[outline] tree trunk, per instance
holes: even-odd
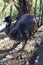
[[[26,0],[18,0],[18,3],[20,7],[19,9],[18,18],[18,20],[21,16],[22,15],[26,13],[27,13],[27,11]]]

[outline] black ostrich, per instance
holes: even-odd
[[[36,24],[36,21],[34,15],[28,14],[26,14],[22,16],[21,17],[17,22],[12,25],[14,26],[11,26],[11,17],[9,16],[5,18],[4,22],[7,22],[5,29],[6,34],[12,39],[22,41],[22,40],[26,40],[30,37],[31,37],[34,32]]]
[[[12,27],[11,21],[11,17],[9,16],[5,18],[4,22],[6,22],[7,23],[5,27],[4,28],[7,35],[12,39],[16,40],[17,41],[21,41],[25,40],[25,44],[27,42],[28,38],[29,38],[35,33],[33,32],[37,30],[35,29],[36,25],[36,20],[34,16],[35,15],[28,14],[24,14],[26,15],[22,15],[20,19],[13,24],[13,25]]]
[[[21,16],[21,18],[12,25],[11,22],[11,17],[9,16],[5,18],[4,22],[6,22],[6,26],[3,28],[8,36],[12,39],[17,40],[21,41],[19,40],[23,41],[21,40],[26,40],[30,37],[31,37],[34,32],[36,25],[36,21],[34,15],[28,14],[24,14],[26,15]]]

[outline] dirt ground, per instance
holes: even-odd
[[[0,65],[41,65],[43,64],[38,64],[39,54],[39,50],[41,43],[43,39],[43,35],[42,37],[43,31],[40,32],[38,32],[34,35],[35,37],[36,38],[29,39],[26,44],[23,42],[25,41],[21,42],[17,42],[14,40],[10,40],[10,38],[3,32],[4,33],[0,33]],[[25,46],[23,50],[24,43],[26,45]],[[42,48],[42,47],[41,46],[41,48]]]

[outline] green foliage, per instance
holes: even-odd
[[[6,3],[6,7],[4,11],[3,15],[0,16],[0,19],[9,15],[10,14],[10,10],[11,4]],[[15,20],[18,13],[18,12],[15,6],[12,4],[12,17],[13,19],[11,20]],[[0,14],[1,12],[2,11],[4,7],[4,3],[3,0],[0,0]],[[14,16],[14,17],[13,18],[13,16]]]
[[[6,3],[6,8],[3,14],[3,15],[0,16],[0,19],[9,15],[10,13],[10,8],[11,4]],[[12,20],[14,21],[15,20],[18,13],[18,11],[14,5],[12,3]],[[40,0],[37,0],[36,10],[36,14],[38,14],[40,9]],[[4,6],[4,4],[3,0],[0,0],[0,12],[1,12]],[[36,0],[33,0],[33,4],[32,11],[34,13]],[[29,1],[30,0],[28,0],[28,1]],[[42,0],[42,1],[43,1],[43,0]]]
[[[36,14],[38,14],[40,10],[40,0],[37,0],[36,9]],[[36,0],[33,0],[33,12],[34,14],[35,6]],[[42,2],[43,4],[43,0],[42,0]]]

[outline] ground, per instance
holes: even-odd
[[[10,40],[8,36],[3,32],[4,33],[0,33],[0,65],[43,65],[42,63],[43,61],[42,56],[43,58],[43,44],[41,44],[43,41],[43,26],[41,26],[41,29],[40,27],[36,33],[35,32],[34,38],[28,39],[28,40],[23,50],[23,45],[25,44],[24,41],[20,43],[19,41],[18,43],[14,40]],[[40,61],[40,59],[41,59],[41,60]],[[12,61],[12,62],[11,63],[11,61]]]

